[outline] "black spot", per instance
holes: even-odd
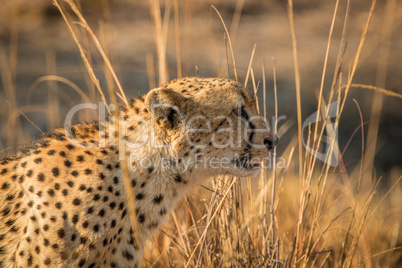
[[[58,237],[61,239],[63,239],[65,235],[65,230],[62,228],[58,230],[57,233]]]
[[[2,171],[0,173],[0,175],[4,174],[8,172],[7,168],[6,168],[2,169]]]
[[[141,193],[136,194],[136,199],[138,200],[142,200],[144,197],[145,196],[144,193],[140,192]]]
[[[67,189],[63,189],[62,192],[63,196],[67,196],[68,194],[68,190]]]
[[[83,184],[81,184],[79,188],[79,190],[83,191],[86,190],[87,187]]]
[[[47,192],[49,195],[53,197],[54,195],[54,190],[53,189],[49,189]]]
[[[101,159],[97,159],[96,162],[97,164],[102,165],[103,163]]]
[[[84,161],[84,156],[80,155],[78,155],[76,159],[79,163],[80,162]]]
[[[182,181],[182,180],[181,176],[177,174],[177,176],[176,174],[173,178],[176,182],[181,183]]]
[[[112,220],[111,225],[111,226],[113,229],[116,225],[116,220]]]
[[[72,223],[75,224],[79,221],[79,216],[80,215],[76,214],[72,217]]]
[[[87,211],[88,214],[91,214],[94,210],[94,208],[93,207],[89,207]]]
[[[136,185],[136,180],[132,179],[131,182],[131,187],[135,187]]]
[[[166,208],[162,208],[159,212],[160,215],[162,216],[167,214],[167,209]]]
[[[70,150],[73,150],[75,147],[73,145],[69,144],[65,146],[67,147],[66,148]]]
[[[77,206],[81,204],[81,200],[79,198],[75,198],[73,201],[73,203],[76,207]]]
[[[115,202],[111,202],[109,205],[110,208],[113,209],[116,207],[116,203]]]
[[[126,250],[125,249],[122,253],[122,256],[128,260],[133,260],[134,258],[132,254]]]
[[[97,224],[93,226],[93,230],[96,232],[100,231],[99,230],[99,225]]]
[[[34,159],[34,161],[37,165],[38,164],[42,162],[42,158],[39,157],[39,158]]]
[[[152,166],[148,168],[148,172],[151,173],[154,171],[154,166],[153,168]]]
[[[27,175],[26,173],[27,177],[32,177],[33,173],[33,171],[32,170],[28,170]]]
[[[5,190],[9,189],[10,185],[10,184],[6,182],[5,181],[2,185],[1,189],[4,190]]]
[[[50,265],[51,263],[51,261],[49,257],[45,259],[44,264],[46,265]]]
[[[57,152],[54,150],[50,150],[46,153],[49,155],[53,155]]]
[[[87,228],[89,224],[88,221],[84,221],[82,225],[83,228]]]
[[[66,153],[64,151],[60,151],[59,154],[60,156],[65,157],[66,157]]]
[[[9,194],[6,199],[6,201],[10,201],[14,199],[15,197],[15,195],[13,194]]]
[[[81,259],[78,264],[78,267],[83,267],[86,261],[84,260],[86,259]]]
[[[92,170],[90,169],[85,169],[84,172],[87,176],[88,175],[92,173]]]
[[[79,175],[78,171],[75,170],[71,172],[71,174],[72,176],[77,177]]]
[[[105,210],[103,209],[101,209],[98,214],[99,216],[103,217],[105,214]]]
[[[67,181],[67,185],[70,187],[73,187],[74,186],[74,182],[70,181]]]
[[[59,183],[55,183],[54,188],[55,186],[55,190],[59,190],[60,188],[60,184]]]
[[[43,227],[44,232],[45,231],[48,231],[49,229],[49,225],[45,224]]]
[[[142,213],[138,215],[138,219],[140,223],[144,223],[145,221],[145,215],[146,214]]]
[[[27,163],[26,161],[22,163],[21,162],[21,167],[25,167]]]
[[[59,168],[55,167],[52,169],[52,174],[56,177],[60,176],[59,175]]]
[[[64,164],[66,167],[71,167],[72,163],[71,161],[67,160],[66,161],[65,159]]]
[[[123,219],[127,213],[127,209],[124,209],[122,213],[121,219],[122,218]]]
[[[117,184],[119,183],[119,178],[115,176],[113,179],[114,183]]]
[[[163,201],[163,195],[159,194],[158,196],[154,197],[154,203],[158,204],[161,203],[162,199]]]
[[[95,194],[93,198],[94,201],[96,201],[100,199],[100,195],[99,194]]]

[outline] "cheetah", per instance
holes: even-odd
[[[259,172],[261,162],[277,144],[279,138],[270,130],[266,121],[258,115],[255,97],[250,91],[239,83],[229,79],[188,77],[174,80],[135,99],[118,110],[119,117],[112,117],[102,122],[79,124],[53,130],[15,155],[0,160],[0,267],[139,267],[142,261],[144,244],[158,229],[171,211],[187,192],[211,176],[230,175],[241,177],[252,176]],[[131,191],[135,199],[137,236],[133,230],[128,211],[126,190]],[[127,160],[131,189],[125,189],[121,161],[122,156]],[[121,145],[116,146],[116,135],[124,144],[124,154]]]

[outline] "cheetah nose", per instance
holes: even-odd
[[[265,138],[264,140],[264,144],[267,148],[267,149],[271,150],[272,149],[278,144],[279,140],[279,139],[276,134],[274,134],[269,138]]]

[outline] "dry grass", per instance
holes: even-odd
[[[301,136],[301,117],[302,103],[299,98],[301,81],[298,75],[296,36],[292,26],[292,35],[295,64],[299,132],[289,144],[279,144],[282,148],[286,147],[282,155],[276,156],[276,149],[271,155],[272,159],[264,165],[274,164],[274,169],[264,169],[259,178],[240,178],[226,177],[214,178],[203,187],[188,195],[172,214],[160,233],[146,245],[144,267],[336,267],[395,267],[401,264],[402,238],[400,227],[402,220],[401,202],[402,188],[400,170],[395,172],[385,188],[382,180],[364,171],[366,146],[372,141],[363,139],[363,119],[355,133],[362,133],[361,159],[354,164],[354,171],[348,173],[341,157],[336,168],[320,162],[300,146]],[[85,93],[72,82],[51,73],[51,67],[48,76],[39,79],[37,83],[49,81],[49,100],[60,98],[71,102],[63,91],[52,83],[65,83],[78,92],[83,101],[96,100],[100,95],[101,101],[117,104],[116,96],[126,103],[126,98],[109,59],[106,44],[98,39],[74,4],[59,0],[59,7],[81,54],[88,76],[89,92]],[[330,50],[333,26],[337,17],[337,1],[332,20],[318,101],[317,112],[325,118],[324,104],[339,100],[337,124],[342,114],[350,88],[363,87],[384,94],[401,98],[399,94],[377,86],[353,84],[353,77],[356,71],[375,5],[375,0],[369,12],[351,70],[346,76],[340,70],[345,42],[340,42],[337,62],[331,88],[324,93],[324,80],[328,55]],[[5,98],[9,107],[6,122],[1,122],[3,135],[8,137],[3,152],[18,146],[21,141],[26,140],[18,115],[28,118],[30,113],[49,113],[46,107],[29,105],[18,107],[16,103],[16,73],[15,69],[18,41],[14,33],[11,37],[11,52],[0,51],[1,76],[5,90]],[[153,65],[154,55],[148,55],[148,78],[156,85],[155,68],[161,83],[168,79],[169,73],[166,55],[166,39],[171,6],[174,13],[176,42],[180,42],[180,7],[177,1],[166,1],[165,14],[161,16],[159,0],[150,0],[150,10],[155,28],[155,36],[158,63],[156,69]],[[319,123],[308,130],[307,144],[319,151],[325,133],[332,133],[337,129],[329,129],[327,124]],[[102,88],[95,71],[92,57],[103,58],[107,89]],[[232,61],[236,80],[237,74],[229,30],[224,26],[230,48],[226,55],[233,60],[226,59],[228,67]],[[181,46],[176,43],[177,76],[181,76],[183,56],[180,52]],[[263,64],[264,116],[267,112],[265,99],[268,94],[265,76],[265,64]],[[254,89],[258,89],[259,82],[255,81],[251,59],[246,79],[250,74]],[[239,1],[235,11],[234,20],[238,23],[243,2]],[[62,114],[60,106],[49,103],[52,114]],[[289,1],[289,19],[293,26],[292,1]],[[283,103],[276,102],[275,117]],[[81,119],[93,118],[92,114],[81,114]],[[277,99],[277,86],[274,82],[273,96]],[[340,150],[336,144],[332,142],[330,150]],[[230,33],[236,34],[236,22]],[[344,22],[345,28],[348,22],[346,14]],[[273,66],[273,77],[275,81],[275,68]],[[371,162],[368,171],[374,169]],[[331,122],[327,119],[320,122]]]

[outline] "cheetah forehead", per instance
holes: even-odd
[[[186,78],[180,78],[167,83],[162,87],[168,88],[183,95],[184,96],[192,99],[199,103],[214,107],[218,107],[221,109],[225,106],[226,108],[231,109],[235,107],[240,103],[247,106],[255,106],[255,98],[253,93],[238,82],[230,79],[220,78],[208,78],[188,77]]]

